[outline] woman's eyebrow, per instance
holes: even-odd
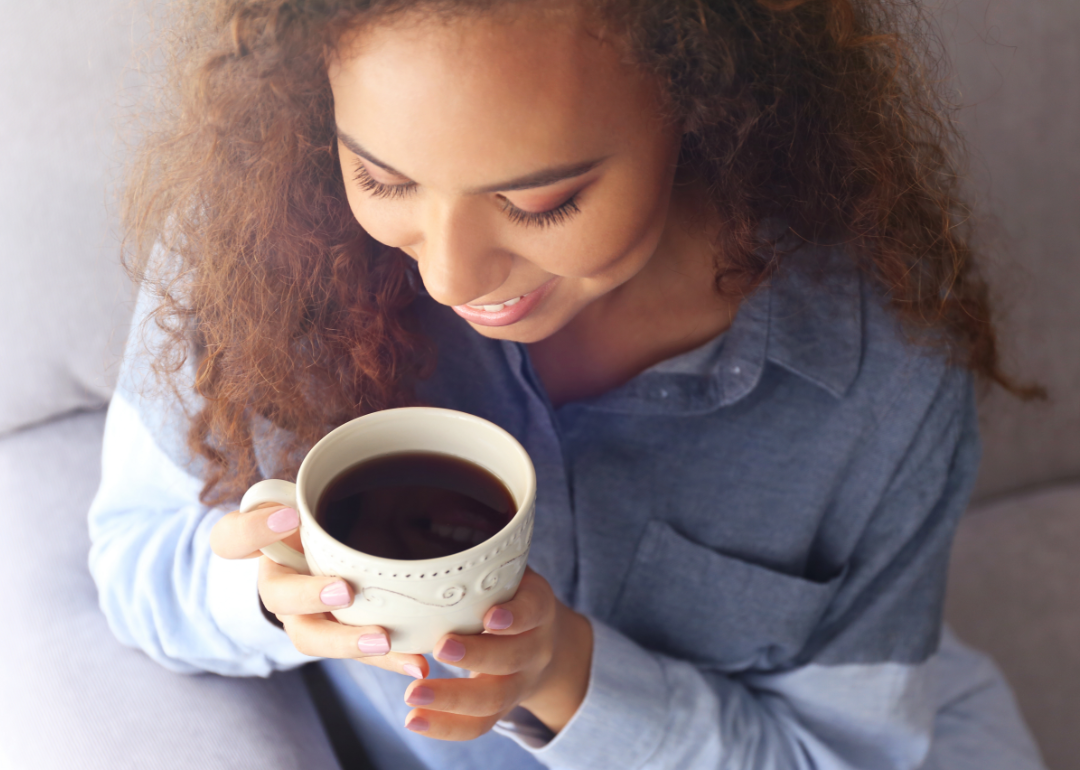
[[[603,157],[583,162],[563,165],[541,170],[527,175],[495,184],[469,190],[469,194],[516,191],[542,187],[561,181],[583,175],[604,161],[607,157]],[[404,178],[408,177],[387,164],[379,160],[366,150],[353,138],[338,128],[337,135],[342,144],[353,153],[392,174]]]
[[[542,187],[561,181],[583,175],[603,162],[607,158],[600,158],[589,161],[554,167],[536,172],[508,181],[468,191],[473,194],[516,191]]]
[[[354,139],[344,132],[339,127],[336,130],[339,141],[349,150],[353,153],[390,173],[405,178],[409,178],[387,164],[377,159],[366,150]]]

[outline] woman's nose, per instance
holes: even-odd
[[[430,296],[438,302],[450,306],[470,303],[495,291],[505,282],[510,272],[512,261],[510,253],[500,248],[485,224],[482,210],[470,200],[451,203],[433,203],[425,208],[421,241],[414,246],[422,279]]]

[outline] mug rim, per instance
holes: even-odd
[[[462,411],[438,407],[399,407],[372,412],[344,423],[323,436],[306,454],[297,473],[296,488],[297,503],[305,526],[313,527],[326,538],[347,551],[379,564],[435,565],[444,562],[454,562],[475,551],[480,552],[492,542],[514,529],[529,515],[535,504],[536,486],[535,468],[528,453],[516,438],[500,426],[486,419]],[[309,507],[304,487],[312,459],[323,444],[335,436],[356,429],[354,424],[364,421],[369,423],[396,419],[406,412],[416,415],[426,413],[437,419],[452,419],[465,421],[495,433],[505,440],[523,464],[526,471],[525,490],[514,514],[501,530],[491,537],[464,550],[429,559],[395,559],[377,556],[355,549],[330,535],[318,522],[313,511]],[[478,466],[475,460],[457,455],[450,455]],[[367,460],[396,453],[373,454]],[[506,481],[500,478],[500,482],[506,485]],[[449,454],[444,451],[436,454]]]

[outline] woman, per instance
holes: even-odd
[[[258,676],[318,659],[348,703],[350,720],[380,768],[1036,768],[1041,765],[1002,680],[989,664],[941,632],[941,603],[950,537],[971,491],[979,458],[973,378],[1031,396],[999,370],[986,296],[964,233],[947,125],[918,61],[916,8],[872,0],[600,2],[277,2],[205,2],[179,37],[175,111],[146,147],[131,187],[129,217],[148,337],[135,333],[107,429],[102,487],[91,511],[92,569],[114,632],[174,670]],[[246,487],[261,477],[293,477],[306,449],[331,428],[366,411],[420,402],[468,411],[503,425],[525,445],[538,469],[537,522],[528,571],[514,600],[487,613],[485,635],[446,637],[431,658],[392,652],[383,629],[342,626],[327,611],[354,598],[342,580],[301,576],[259,555],[258,548],[281,538],[298,545],[296,511],[274,504],[243,515],[233,509]]]

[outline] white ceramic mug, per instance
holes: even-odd
[[[376,625],[388,630],[392,651],[425,654],[447,633],[475,634],[483,630],[482,618],[489,608],[513,598],[524,572],[533,528],[536,483],[533,464],[522,446],[505,430],[476,416],[445,409],[417,407],[380,411],[353,420],[331,431],[312,448],[300,466],[296,484],[272,479],[258,482],[245,493],[239,509],[245,512],[270,501],[297,509],[304,554],[279,541],[261,550],[270,558],[303,574],[341,577],[353,586],[354,600],[349,607],[331,611],[340,622],[353,626]],[[426,560],[398,560],[366,555],[331,537],[315,520],[315,506],[323,490],[339,473],[362,461],[385,455],[418,451],[452,455],[484,468],[502,481],[513,497],[518,510],[507,525],[489,539],[458,553]]]

